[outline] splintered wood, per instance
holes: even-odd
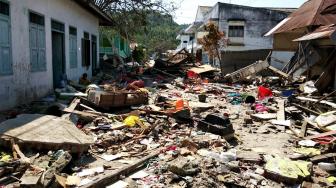
[[[285,118],[285,100],[278,100],[278,105],[277,120],[279,121],[283,121],[287,120]]]

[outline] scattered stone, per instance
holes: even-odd
[[[186,158],[179,158],[170,162],[168,169],[170,171],[174,173],[175,174],[182,176],[192,176],[197,174],[200,170],[197,164],[193,163]]]

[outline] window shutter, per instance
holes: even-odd
[[[9,19],[3,18],[0,17],[0,60],[0,75],[8,75],[12,73],[11,53],[10,32],[10,28]]]

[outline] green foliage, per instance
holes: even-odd
[[[139,62],[139,63],[143,62],[145,57],[144,48],[140,46],[141,47],[135,47],[135,48],[132,52],[132,56],[135,62]]]
[[[164,15],[156,12],[147,14],[146,26],[139,27],[134,37],[134,40],[141,45],[145,46],[147,50],[148,56],[155,52],[164,52],[168,50],[173,50],[178,46],[179,42],[176,38],[177,34],[183,29],[187,27],[186,25],[179,25],[173,21],[172,16],[168,15]]]

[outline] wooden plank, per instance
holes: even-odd
[[[61,117],[64,119],[70,120],[71,119],[70,116],[80,102],[80,99],[79,98],[75,98],[68,107],[69,108],[66,108],[62,111],[66,111],[70,114],[65,114]]]
[[[319,138],[327,136],[335,135],[336,134],[336,130],[332,131],[331,131],[324,133],[316,135],[308,136],[309,137],[304,137],[305,140],[310,140],[315,138]]]
[[[285,118],[285,100],[279,100],[278,103],[277,119],[279,121],[283,121],[287,120]]]
[[[66,151],[62,153],[55,162],[53,162],[46,172],[44,174],[43,183],[44,187],[48,187],[50,184],[55,178],[55,174],[59,174],[67,165],[70,161],[71,161],[72,157],[69,152]]]
[[[86,185],[82,186],[82,188],[98,188],[107,186],[111,184],[119,179],[121,175],[125,176],[130,174],[130,173],[134,172],[146,164],[144,163],[152,158],[156,157],[161,153],[161,149],[158,150],[157,150],[151,154],[139,160],[135,163],[120,169],[116,171],[111,174],[108,174],[101,178],[90,183]]]
[[[23,161],[27,163],[30,163],[30,159],[25,156],[22,152],[17,144],[13,143],[13,148]]]
[[[62,111],[75,114],[80,116],[84,118],[93,120],[98,117],[101,116],[93,113],[81,111],[75,110],[72,111],[68,109],[65,109]]]
[[[293,104],[295,103],[291,104],[307,112],[312,113],[315,115],[320,115],[320,113],[310,109],[297,104]]]
[[[24,174],[21,178],[20,181],[20,187],[31,187],[33,188],[42,187],[40,183],[40,180],[43,174],[43,171],[37,171],[33,168],[29,168]]]
[[[320,155],[310,158],[310,161],[314,163],[322,162],[323,161],[327,160],[331,158],[336,158],[336,153],[327,153],[329,154],[324,154]]]
[[[269,66],[268,69],[279,75],[284,78],[288,80],[290,80],[290,76],[289,75],[285,73],[280,70],[279,70],[272,66]]]
[[[266,114],[251,114],[251,117],[259,119],[264,120],[276,119],[277,118],[277,114],[273,113],[268,113]]]
[[[315,102],[317,102],[323,104],[325,104],[331,106],[331,107],[336,108],[336,104],[328,101],[322,100],[319,102],[318,101],[320,100],[304,97],[298,97],[296,98],[302,101]]]
[[[308,121],[306,120],[305,120],[302,125],[301,127],[301,131],[299,136],[302,138],[306,136],[307,130]]]

